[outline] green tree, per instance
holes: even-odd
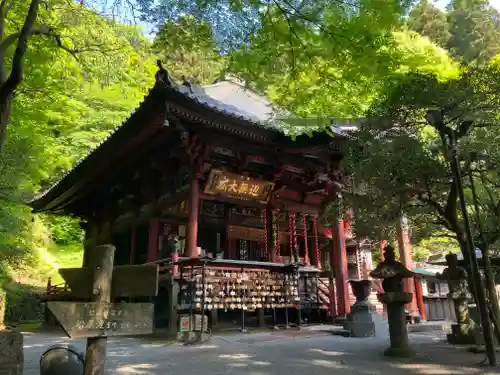
[[[102,34],[94,30],[101,30],[101,26],[111,26],[114,21],[97,16],[95,12],[72,2],[61,0],[53,0],[46,6],[40,7],[41,0],[32,0],[28,2],[21,0],[0,0],[0,153],[4,144],[12,111],[12,102],[32,61],[26,58],[31,50],[44,48],[58,50],[67,54],[75,60],[79,59],[86,74],[96,74],[95,78],[99,77],[109,81],[113,79],[108,73],[111,66],[118,68],[127,65],[128,59],[125,54],[120,52],[121,44],[125,39],[137,44],[140,38],[137,32],[132,33],[123,31],[109,39],[110,34]],[[95,70],[98,62],[107,61],[106,69]],[[74,64],[70,64],[69,69],[77,69]],[[82,35],[82,29],[86,25],[85,31],[86,35]]]
[[[408,27],[423,36],[429,37],[432,41],[441,47],[446,48],[451,35],[449,31],[446,14],[427,0],[422,0],[411,9],[407,23]]]
[[[448,153],[442,146],[442,139],[451,136],[457,140],[458,152],[461,157],[462,171],[466,177],[473,166],[471,155],[488,146],[492,156],[485,162],[486,168],[481,172],[478,187],[480,212],[473,217],[476,243],[483,251],[483,256],[487,263],[489,247],[497,242],[500,234],[499,220],[500,207],[495,195],[496,177],[492,177],[498,168],[497,151],[499,144],[491,145],[496,139],[500,101],[500,71],[494,66],[464,69],[457,78],[443,81],[428,75],[410,75],[395,85],[372,109],[369,120],[362,126],[357,138],[356,150],[351,161],[354,174],[369,187],[367,194],[371,200],[362,207],[372,215],[380,210],[388,217],[397,218],[402,210],[417,223],[423,217],[429,228],[445,230],[455,237],[466,259],[468,259],[467,238],[462,217],[458,208],[458,192],[457,183],[449,168]],[[496,319],[497,336],[500,336],[498,304],[492,272],[486,272],[490,300]],[[470,198],[471,186],[470,179],[465,179],[467,192]],[[469,199],[469,206],[472,211],[473,204]],[[491,181],[485,180],[489,174]]]
[[[87,53],[77,54],[78,60],[71,54],[56,46],[52,49],[51,39],[33,37],[24,57],[30,63],[23,67],[24,78],[17,90],[12,106],[9,132],[0,162],[0,263],[3,270],[7,266],[36,260],[38,253],[45,252],[52,239],[60,243],[67,243],[78,239],[81,233],[76,221],[32,215],[24,203],[38,191],[47,188],[57,180],[81,158],[94,148],[120,123],[126,118],[152,85],[156,68],[148,52],[149,44],[136,28],[120,25],[101,17],[86,9],[63,3],[50,11],[51,22],[62,33],[67,32],[64,43],[72,48],[90,49]],[[93,45],[86,41],[96,37],[108,49],[110,53],[92,52]],[[10,16],[15,18],[18,10],[13,8]]]
[[[156,36],[153,45],[153,49],[158,56],[163,60],[170,74],[174,77],[178,79],[184,76],[194,84],[203,85],[212,83],[219,77],[226,67],[226,60],[217,49],[216,43],[213,37],[211,26],[207,22],[199,21],[193,16],[190,15],[181,17],[177,22],[169,20],[162,27]]]
[[[458,59],[468,63],[476,61],[481,64],[486,64],[496,55],[500,52],[500,28],[498,25],[499,12],[491,6],[487,0],[453,0],[450,5],[448,15],[448,21],[450,28],[451,37],[448,43],[448,48],[454,55]]]

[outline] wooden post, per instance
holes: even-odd
[[[343,220],[340,220],[332,225],[332,234],[333,244],[331,247],[331,253],[330,258],[331,266],[334,271],[336,288],[337,306],[337,313],[340,315],[346,314],[350,312],[349,293],[347,281],[348,281],[347,258],[345,242],[345,233]]]
[[[84,250],[82,267],[86,267],[88,265],[93,252],[96,245],[97,234],[98,230],[97,231],[97,226],[91,223],[89,223],[89,224],[85,229]]]
[[[95,248],[95,253],[93,259],[94,272],[93,285],[93,291],[92,302],[98,303],[96,314],[97,317],[104,320],[107,318],[107,311],[111,296],[111,287],[115,247],[111,245],[103,245]],[[104,375],[104,368],[106,352],[107,337],[89,337],[87,340],[87,346],[84,370],[84,375]]]
[[[130,256],[130,265],[133,265],[135,262],[136,241],[136,234],[137,228],[135,225],[132,229],[131,233],[131,237]]]
[[[197,246],[198,227],[199,205],[200,196],[199,189],[199,182],[196,177],[191,181],[188,201],[189,213],[187,229],[186,244],[186,256],[191,257],[198,257]]]
[[[147,258],[147,262],[153,262],[157,260],[158,250],[159,225],[159,220],[157,219],[152,219],[151,221],[150,219],[149,232],[148,251]]]
[[[422,281],[420,277],[414,277],[415,291],[417,304],[419,312],[423,321],[427,321],[426,316],[424,301],[423,296],[423,292]]]

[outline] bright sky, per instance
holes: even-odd
[[[436,0],[434,1],[436,5],[437,6],[441,8],[444,8],[449,4],[450,0]],[[500,10],[500,0],[489,0],[491,5]]]

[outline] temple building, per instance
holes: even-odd
[[[34,212],[49,212],[81,218],[85,231],[83,267],[92,263],[90,248],[109,242],[116,247],[115,265],[155,263],[160,264],[160,291],[157,302],[171,323],[178,304],[174,284],[188,274],[196,259],[205,259],[213,285],[227,283],[228,273],[239,272],[237,278],[257,279],[264,274],[279,273],[289,264],[300,264],[298,280],[292,299],[281,297],[276,288],[259,296],[236,298],[234,292],[218,292],[217,296],[210,296],[210,310],[257,310],[264,314],[271,308],[301,308],[303,302],[332,316],[348,313],[351,299],[347,279],[365,278],[371,266],[371,245],[355,242],[348,218],[339,218],[326,228],[321,217],[323,200],[342,195],[343,185],[342,159],[345,136],[341,127],[333,127],[334,137],[322,132],[290,138],[279,129],[279,109],[235,79],[227,79],[202,87],[175,83],[165,70],[159,70],[155,85],[132,115],[58,182],[30,203]],[[171,301],[165,305],[160,302],[162,295]]]

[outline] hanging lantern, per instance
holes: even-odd
[[[317,267],[321,267],[321,256],[319,247],[318,228],[317,221],[317,217],[315,216],[314,215],[313,220],[314,235],[315,243],[315,249],[316,261],[316,265]]]

